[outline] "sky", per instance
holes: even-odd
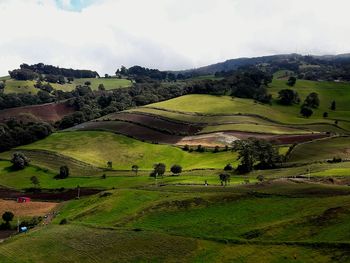
[[[173,0],[0,0],[0,76],[7,75],[8,70],[18,68],[21,63],[33,64],[41,62],[62,67],[97,70],[101,74],[112,74],[122,65],[128,67],[137,65],[164,70],[175,70],[193,68],[219,62],[238,57],[250,57],[286,53],[314,54],[316,55],[350,53],[350,21],[347,16],[350,9],[350,1],[345,0]]]

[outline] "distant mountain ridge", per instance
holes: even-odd
[[[197,68],[180,71],[177,71],[177,73],[187,74],[190,73],[201,75],[211,74],[215,74],[217,72],[225,71],[225,72],[238,69],[239,67],[248,66],[267,63],[276,63],[286,61],[295,61],[304,62],[312,58],[318,60],[327,62],[332,61],[339,61],[350,60],[350,53],[335,55],[324,55],[320,56],[310,55],[302,55],[293,53],[291,54],[285,54],[275,55],[256,57],[245,57],[233,59],[226,60],[226,61],[213,64]]]

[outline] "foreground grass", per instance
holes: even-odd
[[[16,262],[20,263],[29,262],[82,262],[86,263],[99,262],[247,262],[251,263],[256,262],[331,262],[335,259],[334,254],[342,254],[340,249],[320,249],[297,246],[275,245],[238,245],[229,245],[175,236],[154,232],[141,232],[105,229],[99,229],[73,225],[64,226],[50,226],[31,233],[13,238],[0,246],[0,261],[4,263]]]

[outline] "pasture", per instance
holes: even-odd
[[[0,261],[5,262],[72,262],[99,262],[103,261],[132,262],[148,261],[157,262],[292,262],[330,262],[334,261],[347,262],[349,258],[348,247],[349,234],[347,230],[349,226],[349,191],[340,186],[323,186],[319,184],[307,184],[284,181],[275,181],[267,184],[243,185],[234,188],[179,186],[153,187],[144,189],[125,189],[111,190],[92,196],[66,202],[61,205],[59,213],[51,225],[33,230],[26,234],[12,237],[0,245]],[[64,225],[59,224],[64,217],[69,223]]]
[[[221,169],[228,163],[235,163],[237,158],[236,154],[229,151],[216,153],[208,152],[201,153],[197,152],[187,152],[177,147],[166,145],[160,145],[142,142],[134,139],[108,132],[94,131],[83,131],[79,132],[65,132],[55,133],[45,139],[32,144],[19,147],[17,150],[41,150],[48,151],[64,155],[100,168],[107,168],[107,162],[112,161],[113,165],[113,169],[122,170],[129,170],[133,164],[139,165],[140,169],[151,170],[155,163],[163,162],[169,167],[174,164],[181,164],[184,170],[195,169],[214,168]]]
[[[77,85],[84,85],[88,80],[91,84],[90,86],[92,90],[97,90],[99,85],[103,83],[105,90],[109,90],[121,88],[128,87],[132,85],[131,81],[126,79],[110,78],[83,78],[79,79],[75,79],[70,83],[61,84],[55,83],[49,83],[55,90],[70,91],[74,90]],[[6,94],[13,93],[28,93],[35,94],[40,90],[35,87],[36,81],[26,81],[16,80],[8,78],[5,78],[5,87],[4,91]]]

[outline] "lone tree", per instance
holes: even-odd
[[[26,157],[23,153],[15,152],[17,153],[14,153],[11,161],[14,169],[19,170],[23,169],[27,166],[29,165],[30,159]]]
[[[87,86],[90,86],[91,84],[91,82],[89,81],[85,81],[85,83],[83,83]]]
[[[303,104],[303,106],[309,107],[312,108],[318,108],[320,104],[320,101],[317,93],[315,92],[313,92],[309,94],[306,98]]]
[[[293,76],[289,77],[289,78],[287,82],[287,85],[292,87],[293,86],[296,84],[296,79],[297,81],[296,77]]]
[[[5,225],[8,227],[6,228],[10,228],[10,223],[13,219],[14,218],[14,214],[12,213],[13,212],[7,211],[3,213],[2,218],[5,222]]]
[[[324,112],[323,114],[323,118],[328,118],[328,112]]]
[[[174,176],[176,175],[177,176],[181,174],[182,172],[182,167],[179,165],[176,164],[172,166],[171,169],[170,169]]]
[[[224,173],[223,173],[219,175],[219,179],[220,179],[222,187],[223,186],[227,186],[227,185],[230,181],[230,174]]]
[[[108,161],[107,164],[107,168],[111,170],[112,168],[112,161]]]
[[[132,168],[132,170],[135,174],[137,176],[139,168],[139,166],[137,165],[133,165]]]
[[[238,172],[243,174],[251,171],[255,168],[262,169],[268,169],[276,167],[277,163],[281,162],[282,159],[277,150],[271,143],[265,140],[259,140],[252,138],[251,139],[234,141],[233,145],[233,149],[238,152],[238,158],[241,162],[237,169]]]
[[[304,117],[309,118],[313,113],[312,109],[308,107],[304,106],[303,106],[300,111],[300,114]]]
[[[330,110],[331,109],[332,110],[336,110],[336,102],[333,100],[331,104]]]
[[[59,179],[64,179],[68,177],[70,172],[69,169],[69,167],[65,165],[60,167],[60,171],[58,175],[55,177]]]
[[[157,178],[157,176],[159,176],[163,177],[164,174],[166,170],[166,165],[162,163],[158,163],[154,165],[154,169],[152,173],[151,172],[150,176]]]
[[[35,188],[40,188],[40,183],[39,179],[35,176],[33,176],[30,178],[31,182]]]
[[[279,94],[278,99],[279,99],[279,103],[283,105],[287,105],[298,104],[300,103],[300,99],[298,94],[296,91],[289,89],[282,89],[284,90],[280,90],[278,94]]]

